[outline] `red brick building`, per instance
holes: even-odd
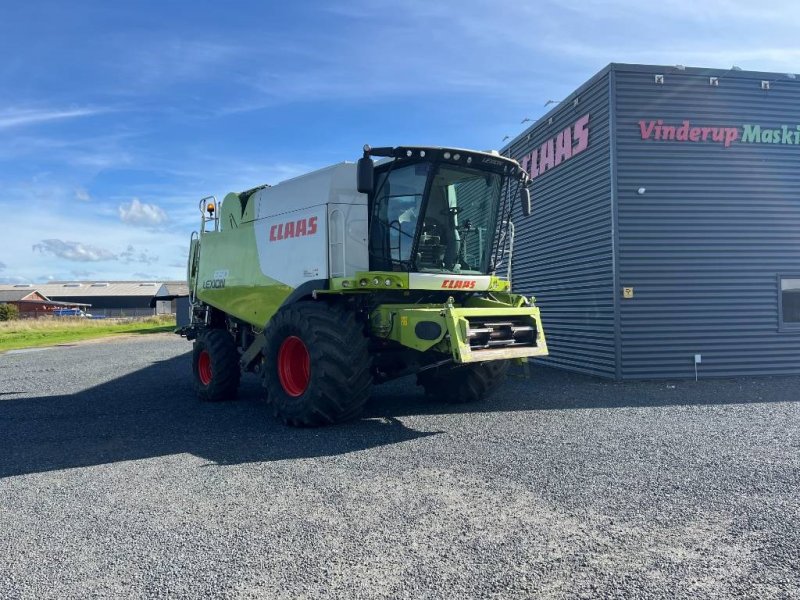
[[[74,303],[53,301],[48,298],[35,289],[29,288],[19,288],[21,289],[0,290],[0,304],[9,304],[18,307],[20,318],[36,318],[51,315],[54,309],[80,307],[85,307],[89,305],[79,305]]]

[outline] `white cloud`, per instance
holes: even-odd
[[[87,190],[81,187],[77,187],[75,191],[75,199],[82,202],[87,202],[91,200],[91,197]]]
[[[157,226],[165,223],[168,219],[166,212],[160,207],[154,204],[143,203],[138,198],[134,198],[129,204],[123,204],[118,207],[119,216],[123,222],[134,225],[147,226]]]
[[[33,245],[33,250],[52,255],[66,260],[82,262],[89,262],[117,260],[117,255],[106,249],[78,242],[55,239],[47,239]]]
[[[6,264],[0,261],[0,271],[5,270],[6,268]]]
[[[96,115],[101,113],[108,112],[108,109],[102,108],[91,108],[60,110],[56,109],[24,109],[13,108],[0,111],[0,129],[34,124],[51,121],[90,116]]]
[[[150,265],[158,261],[158,256],[151,255],[148,250],[139,250],[132,245],[128,245],[124,251],[117,253],[107,249],[79,242],[56,239],[47,239],[33,245],[33,250],[45,254],[49,254],[69,261],[86,262],[119,261],[124,264],[141,264]],[[78,276],[88,276],[93,272],[82,270],[72,272]]]
[[[158,256],[151,256],[147,250],[139,251],[135,249],[133,245],[128,245],[127,249],[119,254],[119,258],[124,264],[139,263],[149,265],[158,261]]]

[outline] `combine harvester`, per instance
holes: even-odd
[[[212,197],[201,200],[201,231],[192,235],[188,268],[192,312],[177,331],[194,342],[193,367],[196,390],[202,400],[217,401],[235,397],[242,371],[258,372],[277,416],[289,425],[314,426],[344,421],[358,416],[368,398],[372,384],[414,373],[428,394],[442,401],[469,402],[483,399],[500,385],[512,360],[548,354],[539,311],[527,297],[510,293],[510,273],[513,227],[510,219],[515,201],[521,202],[523,215],[530,215],[529,178],[517,162],[496,153],[433,147],[365,148],[359,163],[340,163],[281,183],[226,195],[221,205]],[[495,275],[504,264],[507,278]]]

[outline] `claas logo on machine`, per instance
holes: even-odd
[[[459,279],[455,280],[451,279],[447,279],[442,282],[442,288],[449,289],[474,289],[476,286],[476,280],[463,280]]]
[[[317,233],[317,217],[310,217],[278,224],[272,225],[270,229],[269,241],[273,242],[291,238],[310,236]]]

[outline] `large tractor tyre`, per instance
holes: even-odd
[[[241,375],[239,360],[239,354],[233,338],[226,329],[209,329],[200,333],[194,342],[192,359],[195,389],[199,398],[204,401],[215,402],[232,399],[236,397]]]
[[[505,379],[510,365],[510,361],[491,361],[487,362],[458,366],[452,365],[420,372],[417,377],[417,384],[423,387],[427,396],[436,400],[456,404],[475,402],[483,400],[495,392]]]
[[[372,382],[371,361],[367,339],[353,312],[338,306],[319,302],[300,302],[280,309],[266,327],[264,384],[269,402],[273,405],[276,416],[290,426],[319,426],[351,420],[359,415],[369,397]]]

